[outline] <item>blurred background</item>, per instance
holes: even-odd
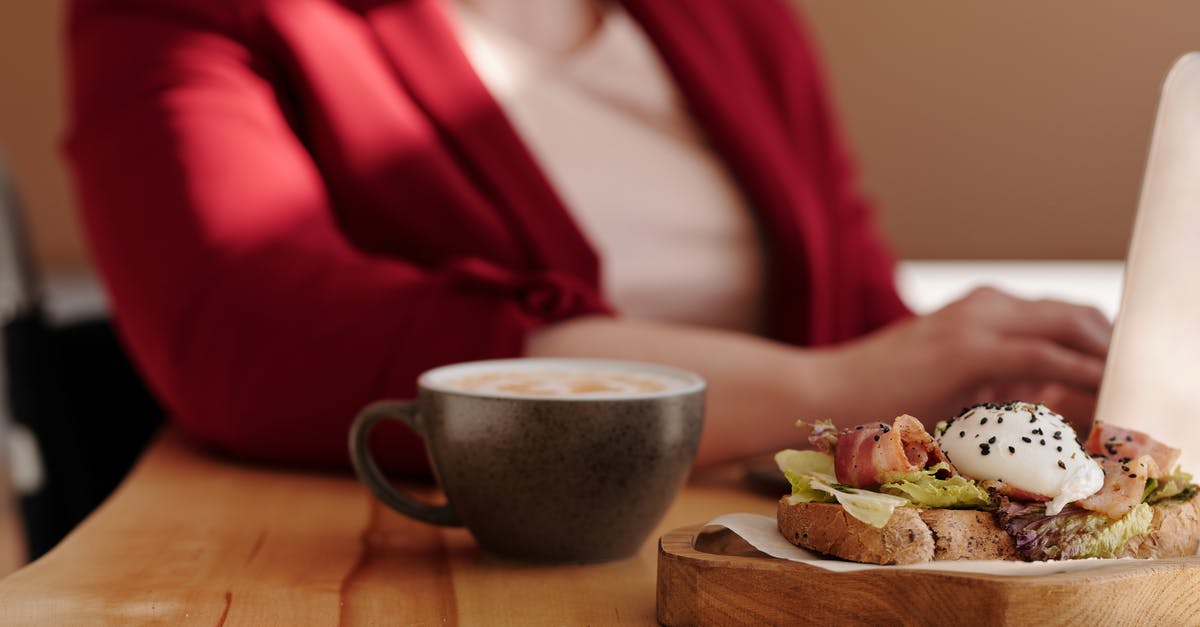
[[[845,127],[857,151],[864,188],[875,202],[882,226],[903,260],[902,285],[917,309],[929,309],[975,282],[1009,283],[1029,292],[1031,281],[1051,281],[1044,290],[1075,289],[1066,296],[1094,302],[1112,314],[1119,294],[1120,262],[1127,247],[1161,79],[1174,58],[1200,46],[1200,1],[1181,0],[1135,3],[1119,0],[1073,0],[985,3],[918,0],[884,3],[867,0],[793,0],[819,41]],[[68,317],[104,307],[90,275],[88,257],[74,215],[71,193],[59,148],[63,130],[62,52],[59,47],[64,6],[53,0],[4,0],[0,5],[0,151],[6,154],[24,201],[35,257],[47,277],[51,310]],[[19,563],[15,525],[6,514],[7,500],[0,498],[0,575]],[[1085,263],[1013,264],[1005,260],[1068,260]]]
[[[876,202],[884,228],[904,259],[1118,259],[1124,257],[1160,82],[1171,61],[1185,51],[1200,48],[1200,3],[1190,0],[1132,3],[1119,0],[1059,0],[1055,2],[954,3],[932,0],[881,3],[868,0],[794,0],[820,42],[844,124],[857,150],[865,187]],[[53,0],[5,0],[0,5],[0,143],[9,156],[27,205],[35,250],[47,268],[85,269],[88,259],[73,214],[69,187],[58,149],[63,124],[62,55],[58,47],[63,5]]]

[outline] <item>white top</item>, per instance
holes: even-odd
[[[519,11],[526,0],[477,0],[486,12],[459,1],[451,13],[457,20],[461,45],[479,75],[535,157],[601,258],[604,292],[624,316],[752,331],[760,327],[764,259],[756,222],[735,183],[690,118],[665,68],[639,26],[615,2],[604,5],[597,24],[565,47],[559,34],[535,32],[537,45],[529,30],[555,28],[551,19],[518,22],[527,35],[521,38],[492,17],[497,9]],[[590,5],[579,1],[574,8],[591,23]],[[553,10],[562,11],[566,0],[554,0]]]

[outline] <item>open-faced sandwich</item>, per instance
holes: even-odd
[[[839,431],[829,423],[818,423],[809,438],[816,450],[784,450],[775,459],[792,486],[792,494],[779,500],[778,523],[781,533],[797,546],[851,561],[882,564],[901,564],[964,559],[1049,560],[1101,557],[1163,558],[1195,555],[1200,541],[1200,496],[1190,477],[1176,467],[1181,452],[1138,432],[1097,422],[1083,446],[1069,423],[1043,405],[1016,402],[978,405],[939,425],[932,437],[915,417],[902,415],[889,424],[871,423]]]

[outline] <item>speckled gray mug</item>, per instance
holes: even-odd
[[[661,519],[688,474],[697,449],[703,421],[706,383],[695,373],[660,365],[612,360],[527,358],[463,363],[430,370],[420,376],[417,401],[380,401],[360,412],[350,432],[350,452],[357,473],[380,500],[400,513],[431,524],[467,527],[484,549],[512,558],[547,563],[583,563],[607,561],[633,555]],[[401,420],[423,437],[435,475],[448,498],[445,506],[429,506],[393,488],[368,452],[368,432],[381,420]]]

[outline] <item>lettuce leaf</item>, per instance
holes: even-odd
[[[1128,540],[1135,536],[1141,535],[1149,532],[1153,516],[1153,511],[1149,505],[1141,503],[1119,520],[1110,522],[1106,526],[1103,520],[1094,522],[1095,526],[1103,528],[1096,530],[1090,546],[1078,557],[1083,558],[1093,557],[1104,558],[1114,557],[1125,545]]]
[[[1058,514],[1046,516],[1044,504],[1009,502],[1005,499],[999,509],[1000,522],[1012,537],[1018,552],[1027,560],[1052,560],[1079,559],[1092,557],[1111,558],[1125,546],[1129,539],[1148,532],[1153,516],[1152,507],[1142,502],[1121,519],[1113,520],[1103,514],[1091,512],[1072,505],[1066,507]]]
[[[1144,503],[1153,504],[1168,499],[1175,499],[1186,500],[1191,498],[1198,489],[1192,483],[1193,476],[1176,468],[1171,475],[1157,479],[1148,480],[1143,501]]]
[[[850,487],[839,484],[832,484],[813,478],[810,483],[814,489],[825,491],[834,497],[839,504],[853,517],[876,528],[884,527],[897,507],[908,505],[909,501],[905,498],[868,490]]]
[[[829,492],[814,489],[810,482],[818,476],[830,482],[834,482],[835,469],[833,456],[822,452],[807,450],[803,451],[789,449],[778,452],[775,456],[776,463],[790,484],[792,491],[789,503],[816,502],[835,503],[835,499]]]
[[[808,502],[838,503],[852,516],[863,522],[879,528],[885,526],[895,508],[909,503],[908,499],[887,494],[851,487],[836,483],[834,459],[830,454],[813,451],[801,451],[788,449],[776,454],[775,460],[792,487],[792,493],[787,502],[793,504]]]
[[[905,497],[914,505],[927,508],[966,509],[984,509],[991,508],[993,504],[987,492],[974,481],[957,475],[942,480],[936,476],[940,471],[948,471],[951,467],[945,462],[941,462],[922,471],[888,473],[881,488],[882,492]]]

